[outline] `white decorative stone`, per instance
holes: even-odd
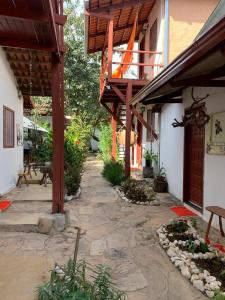
[[[210,273],[206,270],[204,270],[203,273],[205,280],[209,275],[210,277]]]
[[[170,247],[167,252],[167,255],[170,257],[177,256],[176,249],[171,247]]]
[[[196,281],[194,280],[199,280],[199,276],[197,274],[193,274],[191,277],[191,282]]]
[[[185,278],[190,279],[191,278],[191,274],[188,267],[184,265],[184,266],[181,267],[181,273]]]
[[[209,290],[206,290],[206,294],[209,298],[213,298],[214,296],[214,292]]]
[[[219,287],[221,286],[221,283],[218,281],[212,281],[214,282],[210,282],[209,285],[211,290],[215,290],[220,288]]]
[[[176,260],[175,262],[175,266],[178,267],[184,264],[183,263],[181,260]]]
[[[204,286],[203,281],[199,279],[200,280],[194,280],[193,282],[193,286],[202,292],[205,290]]]
[[[213,276],[208,276],[206,279],[207,283],[210,283],[216,281],[216,278]]]

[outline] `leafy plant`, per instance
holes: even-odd
[[[123,164],[121,162],[109,161],[105,163],[104,166],[102,174],[104,178],[105,178],[114,185],[120,185],[123,180],[124,180],[125,176]]]
[[[213,291],[215,292],[215,296],[211,299],[214,300],[225,300],[225,296],[222,292],[218,291]]]
[[[192,253],[195,253],[197,248],[197,246],[194,242],[194,241],[189,239],[186,243],[187,248],[188,246],[188,251]]]
[[[200,245],[195,244],[193,240],[189,239],[186,243],[187,248],[188,246],[188,251],[192,253],[205,253],[209,251],[208,245],[206,243],[202,242],[200,242]]]
[[[177,221],[172,221],[171,224],[170,224],[166,227],[171,231],[177,233],[182,233],[186,232],[189,228],[189,226],[186,222],[179,220]]]
[[[206,243],[202,242],[200,242],[200,246],[198,247],[200,247],[200,251],[201,253],[205,253],[209,251],[208,245]]]
[[[157,162],[158,157],[157,156],[152,150],[148,151],[150,150],[145,149],[144,157],[146,161],[148,161],[151,166],[153,162]]]
[[[124,300],[126,296],[124,292],[119,291],[116,287],[111,278],[111,275],[108,268],[102,265],[99,265],[94,269],[89,266],[83,261],[75,263],[71,258],[63,269],[64,273],[64,276],[58,276],[56,272],[54,271],[51,272],[51,277],[49,282],[41,286],[38,290],[39,296],[39,300]]]
[[[156,173],[156,177],[158,178],[162,178],[163,179],[164,178],[165,180],[166,176],[166,171],[164,167],[162,167],[164,166],[160,167],[159,171]]]
[[[190,221],[193,228],[197,229],[197,219],[195,218],[190,218]]]
[[[66,190],[69,195],[74,195],[79,187],[81,179],[81,173],[83,168],[83,164],[87,154],[88,150],[88,144],[90,140],[92,133],[92,129],[89,124],[86,124],[81,118],[81,116],[74,116],[72,122],[67,128],[65,135],[64,142],[64,148],[65,168],[64,175]]]
[[[109,124],[107,125],[102,125],[100,129],[99,144],[99,146],[102,158],[104,162],[107,162],[111,160],[112,142],[112,129],[110,125]]]

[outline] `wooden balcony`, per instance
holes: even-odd
[[[121,93],[126,92],[126,89],[128,82],[132,82],[133,90],[132,92],[133,96],[145,85],[157,75],[161,71],[163,66],[161,60],[162,52],[154,51],[129,50],[117,49],[112,49],[112,60],[109,59],[110,55],[109,53],[103,53],[102,57],[102,61],[100,71],[100,101],[103,105],[104,102],[120,102],[119,98],[115,91],[115,88],[120,90]],[[132,63],[127,63],[121,61],[125,53],[131,52],[133,56]],[[118,76],[114,73],[117,67],[119,67],[126,72],[121,72],[121,76]],[[145,56],[145,63],[138,62],[140,61],[140,55]]]

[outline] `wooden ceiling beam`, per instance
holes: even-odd
[[[127,29],[130,29],[128,28],[132,29],[133,28],[133,24],[127,24],[129,25],[114,27],[113,33],[114,31],[114,33],[120,31]],[[97,37],[106,35],[106,31],[101,31],[103,32],[99,32],[95,34],[89,34],[89,38],[97,38]],[[138,26],[143,25],[149,21],[145,20],[143,21],[138,22]]]
[[[0,34],[0,45],[6,47],[19,48],[33,50],[37,50],[51,52],[56,48],[52,45],[48,44],[42,45],[44,44],[38,44],[30,39],[30,36],[22,34],[18,35],[18,34],[14,35],[11,35],[7,37],[5,36],[1,36]]]
[[[7,61],[8,60],[10,64],[30,64],[30,61],[29,60],[15,59],[7,57]],[[50,61],[45,61],[47,62],[42,61],[32,60],[32,64],[37,65],[51,65],[52,62]]]
[[[88,12],[91,13],[109,13],[107,12],[119,9],[123,9],[136,6],[147,3],[149,3],[149,0],[130,0],[128,1],[122,1],[121,3],[111,4],[108,6],[101,7],[94,9],[89,9]]]
[[[42,11],[26,10],[22,10],[15,8],[14,9],[12,8],[1,6],[0,15],[0,17],[16,19],[25,21],[32,22],[47,23],[49,22],[49,18],[47,14],[46,13]],[[66,23],[67,17],[68,16],[64,15],[54,14],[54,20],[57,25],[62,25],[62,26]]]

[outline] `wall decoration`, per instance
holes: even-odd
[[[210,121],[207,125],[206,130],[206,151],[208,154],[221,155],[225,155],[225,112],[219,112],[210,115]]]
[[[202,101],[203,101],[209,97],[211,95],[207,94],[206,96],[202,97],[195,97],[194,94],[194,89],[192,86],[191,98],[192,96],[193,101],[192,105],[190,107],[186,112],[181,121],[179,121],[175,118],[173,123],[172,124],[173,128],[180,127],[184,127],[188,125],[189,124],[194,124],[198,127],[200,128],[205,126],[209,121],[210,117],[207,113],[206,108]]]
[[[20,124],[18,124],[16,125],[17,133],[17,146],[22,146],[23,144],[23,137],[21,128]]]

